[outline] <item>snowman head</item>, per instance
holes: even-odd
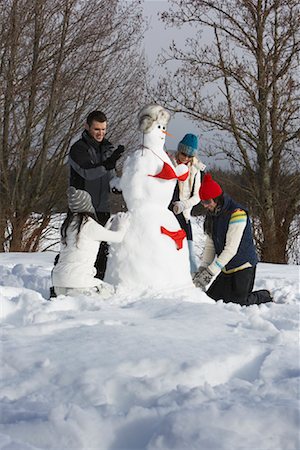
[[[159,125],[166,128],[170,118],[169,112],[161,106],[155,104],[151,104],[142,108],[138,115],[139,125],[138,129],[145,134],[149,133],[156,128],[157,125]]]
[[[143,146],[149,148],[163,151],[166,135],[166,127],[168,122],[170,118],[170,114],[162,107],[155,104],[151,104],[144,107],[140,112],[138,117],[139,119],[139,130],[143,132]]]

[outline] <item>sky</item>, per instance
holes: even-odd
[[[184,28],[168,27],[160,20],[158,15],[162,12],[169,9],[170,5],[167,0],[144,0],[144,14],[149,22],[149,28],[145,34],[144,41],[145,54],[151,67],[151,74],[154,74],[154,79],[158,77],[163,70],[157,61],[157,57],[161,53],[162,49],[167,49],[173,39],[182,48],[184,48],[186,38],[196,36],[197,31],[193,25],[186,25]],[[173,136],[166,139],[166,150],[176,150],[178,144],[186,133],[192,133],[198,136],[199,142],[199,156],[201,160],[208,168],[212,167],[227,168],[229,163],[224,159],[224,156],[212,157],[207,156],[202,150],[213,147],[216,139],[216,131],[205,131],[198,126],[196,122],[179,113],[175,113],[172,117],[168,125],[168,132]],[[202,38],[205,39],[206,33],[203,29]]]
[[[145,47],[145,53],[155,75],[158,75],[162,70],[157,62],[157,58],[162,49],[167,49],[173,38],[179,43],[183,45],[186,37],[190,35],[192,31],[191,27],[188,28],[188,32],[174,28],[168,27],[159,19],[158,14],[168,9],[169,5],[167,1],[145,0],[144,5],[144,13],[149,21],[149,28],[145,35],[144,45]],[[172,150],[176,148],[178,143],[186,133],[192,133],[198,135],[199,139],[202,135],[201,132],[195,122],[184,117],[182,114],[176,113],[169,122],[168,129],[169,133],[172,134],[173,138],[168,137],[166,141],[166,146],[168,150]]]

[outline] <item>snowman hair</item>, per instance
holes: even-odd
[[[167,125],[170,119],[170,113],[165,109],[163,107],[156,104],[149,104],[141,109],[138,115],[139,125],[138,129],[144,133],[149,133],[154,127],[157,122],[163,125]]]

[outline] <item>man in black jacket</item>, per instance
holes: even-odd
[[[120,145],[115,150],[113,146],[105,137],[107,126],[107,119],[105,114],[100,111],[93,111],[88,115],[84,131],[81,138],[72,145],[69,155],[70,173],[70,186],[89,192],[91,196],[93,205],[96,212],[99,223],[105,225],[110,216],[109,194],[110,192],[110,181],[114,175],[112,171],[115,167],[117,161],[124,151],[124,146]],[[97,277],[103,279],[105,273],[108,251],[108,247],[107,243],[101,243],[96,263]]]

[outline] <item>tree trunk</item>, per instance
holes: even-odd
[[[284,235],[278,227],[277,230],[267,217],[262,222],[261,226],[263,235],[263,241],[261,244],[261,260],[271,263],[278,263],[287,264],[287,242],[288,234]]]
[[[38,249],[38,242],[51,214],[66,208],[66,186],[68,182],[68,172],[66,168],[66,159],[71,143],[78,137],[88,113],[100,107],[109,119],[108,139],[116,146],[122,144],[129,147],[140,139],[138,135],[132,132],[131,117],[137,113],[145,90],[145,65],[141,43],[143,27],[140,1],[121,2],[117,0],[53,0],[49,2],[42,0],[12,0],[0,9],[0,27],[2,31],[0,46],[0,78],[6,82],[0,84],[0,196],[1,200],[0,251],[32,251]],[[7,236],[7,224],[13,224],[8,231],[12,235]],[[126,104],[126,108],[119,107]]]
[[[11,240],[9,242],[9,251],[12,252],[22,252],[23,250],[23,232],[26,221],[26,217],[18,216],[17,212],[11,222],[12,232]]]

